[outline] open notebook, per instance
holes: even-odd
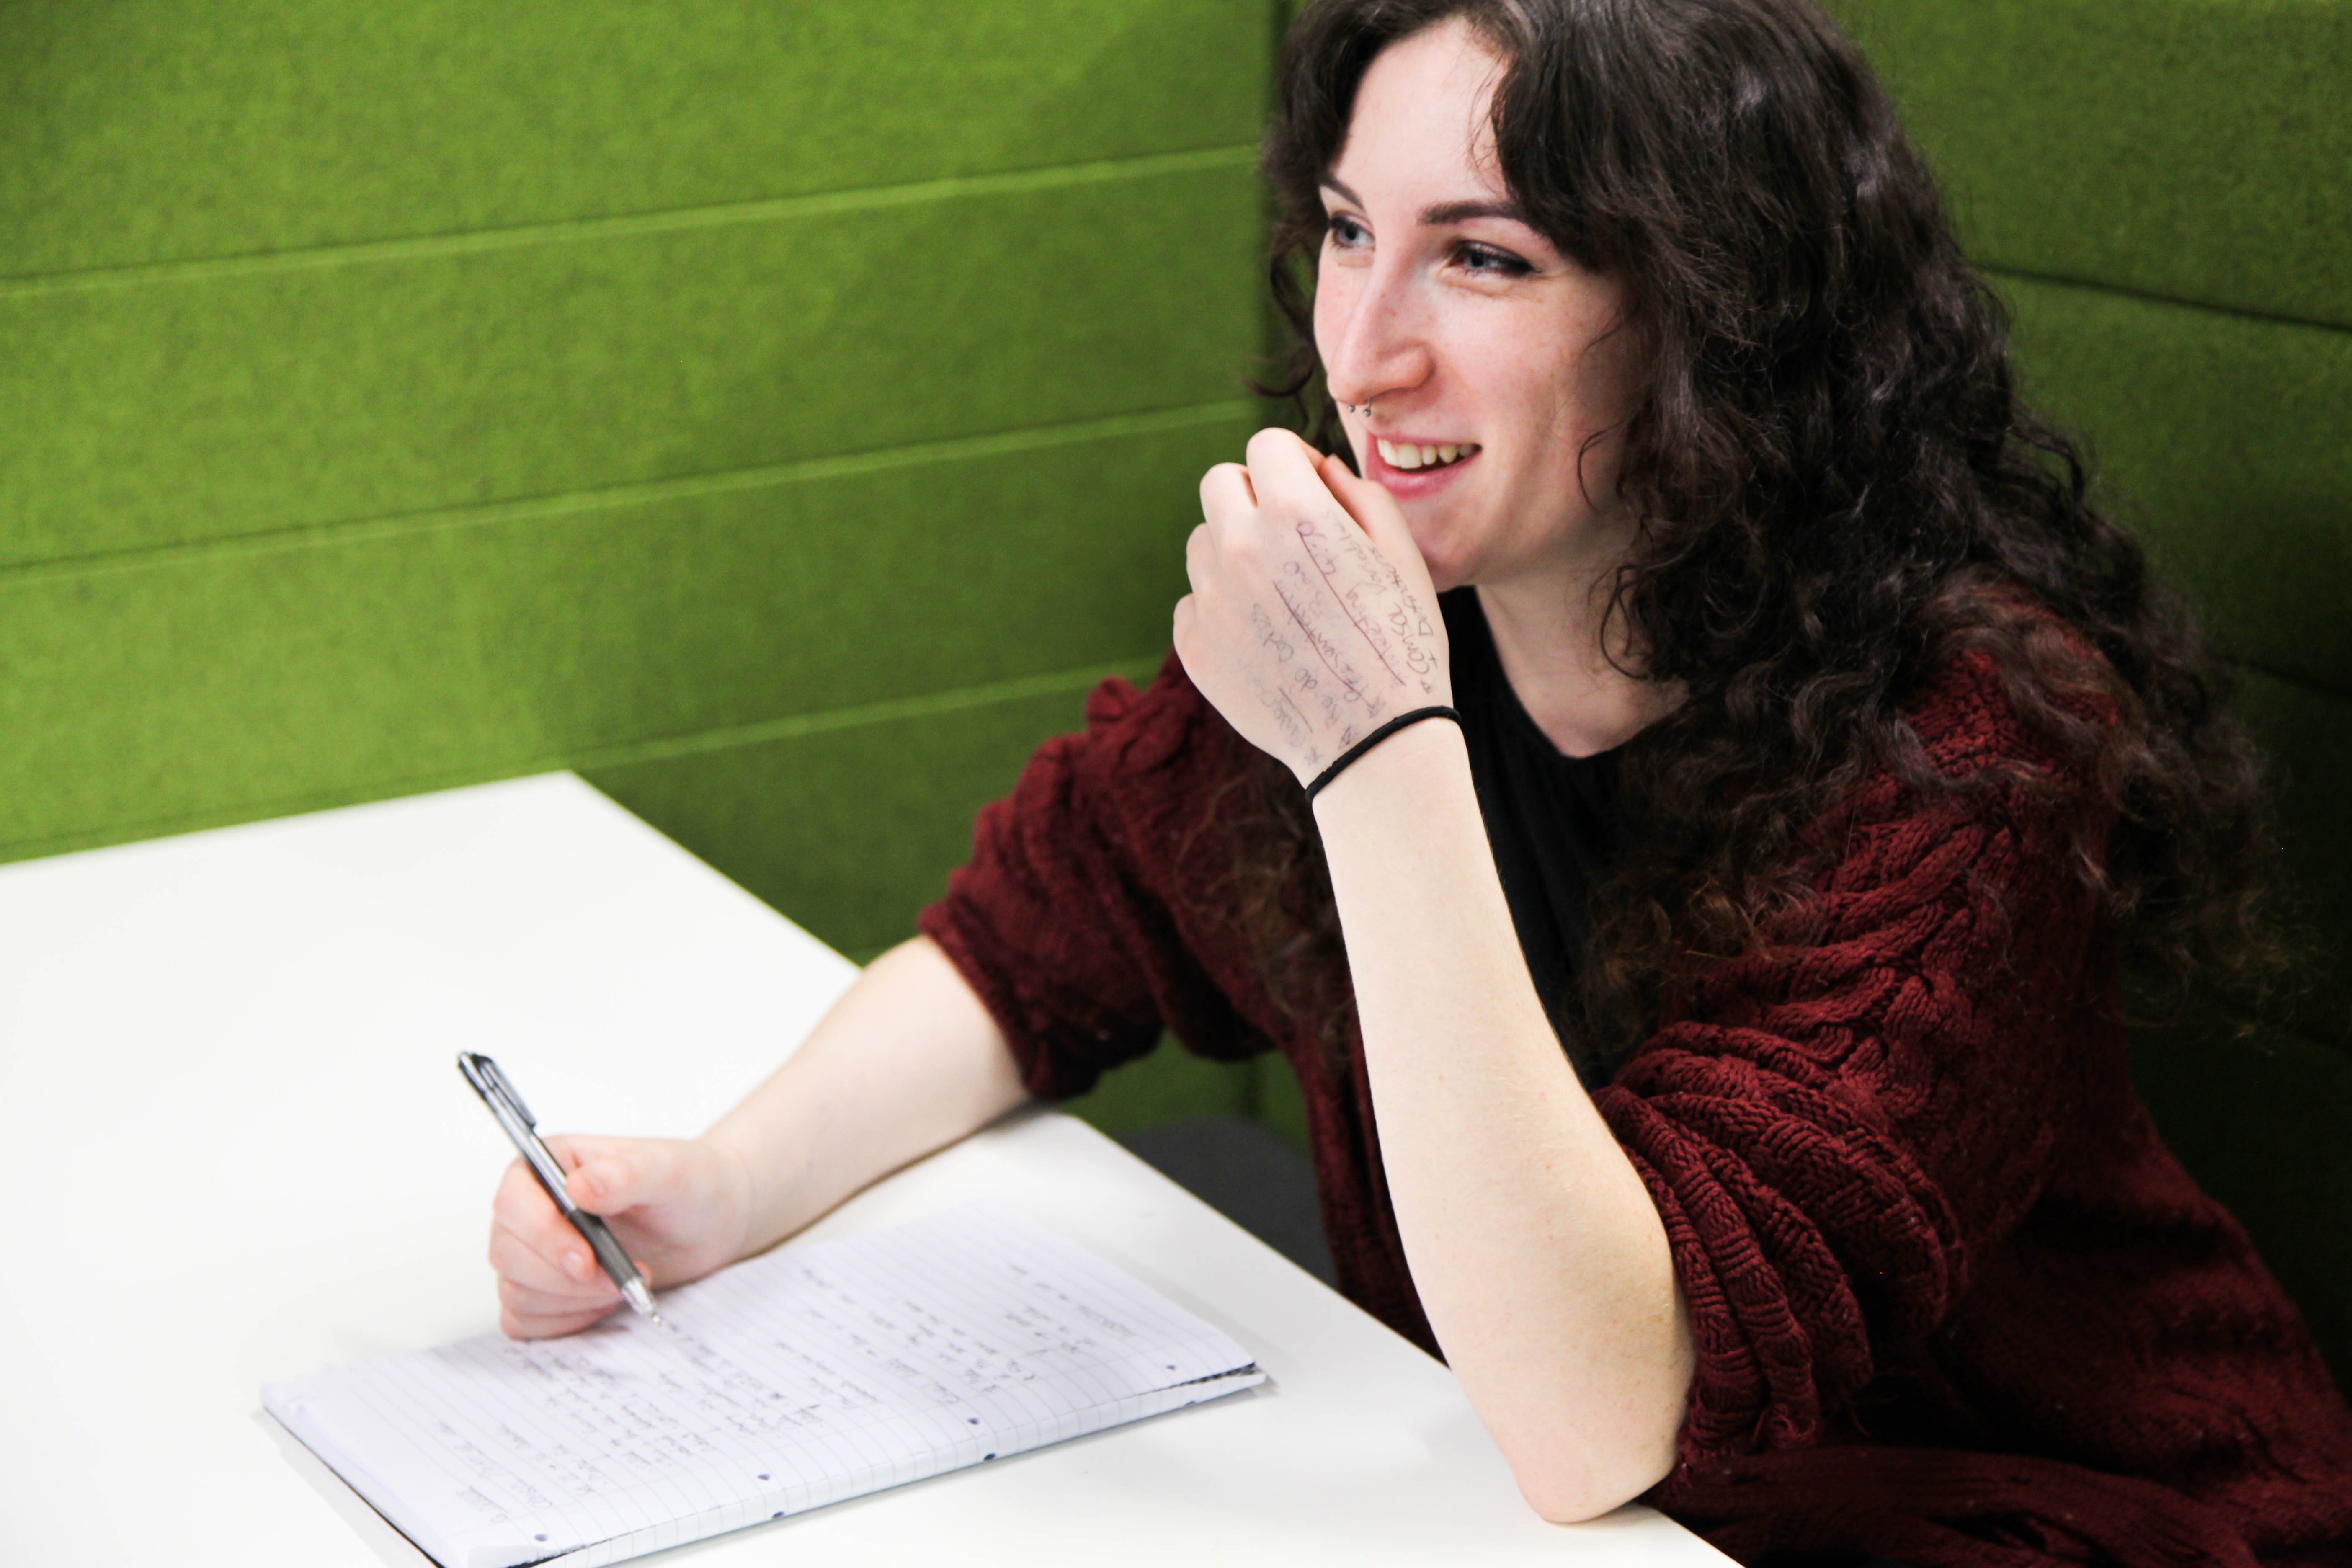
[[[1227,1337],[1065,1238],[1001,1205],[984,1202],[900,1227],[780,1249],[660,1297],[664,1328],[623,1313],[572,1339],[521,1342],[488,1336],[265,1385],[264,1406],[443,1568],[499,1568],[552,1559],[587,1568],[1012,1454],[1233,1392],[1264,1381],[1246,1352]]]

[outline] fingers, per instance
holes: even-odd
[[[1322,456],[1296,433],[1277,426],[1269,426],[1255,432],[1245,447],[1245,458],[1251,476],[1261,482],[1270,477],[1286,477],[1293,480],[1312,476]]]
[[[1210,468],[1200,483],[1203,517],[1212,524],[1252,516],[1262,500],[1277,495],[1300,507],[1322,510],[1321,503],[1336,494],[1325,473],[1325,458],[1293,433],[1275,426],[1256,432],[1246,447],[1247,466],[1227,463]],[[1355,509],[1343,504],[1341,510],[1361,523]]]
[[[520,1160],[509,1168],[497,1198],[488,1257],[498,1277],[501,1331],[514,1338],[551,1337],[576,1331],[602,1319],[621,1301],[618,1289],[598,1266],[585,1242],[556,1209]]]
[[[727,1261],[747,1198],[723,1156],[693,1141],[559,1135],[546,1141],[565,1173],[564,1188],[579,1211],[606,1216],[640,1268],[655,1280],[689,1280]],[[587,1242],[539,1184],[528,1164],[518,1160],[508,1166],[495,1196],[488,1257],[498,1277],[502,1328],[510,1334],[527,1338],[572,1332],[604,1317],[621,1298]]]
[[[612,1301],[593,1308],[560,1307],[542,1309],[528,1302],[509,1301],[502,1283],[499,1324],[501,1332],[513,1339],[559,1338],[585,1329],[606,1316],[619,1305],[617,1294]]]
[[[522,1161],[511,1163],[494,1198],[489,1261],[503,1278],[512,1278],[542,1290],[576,1289],[600,1274],[586,1242],[556,1208]]]
[[[522,1303],[530,1316],[589,1312],[591,1321],[618,1300],[618,1291],[598,1264],[586,1241],[556,1207],[522,1160],[509,1164],[495,1197],[488,1258],[499,1279],[502,1304]],[[577,1157],[577,1148],[556,1150],[560,1162]],[[567,1184],[577,1196],[579,1172]]]
[[[1263,502],[1278,499],[1307,514],[1326,510],[1331,492],[1322,474],[1323,457],[1294,433],[1279,428],[1266,428],[1253,437],[1247,446],[1248,474],[1255,494]]]
[[[574,1307],[604,1301],[618,1290],[584,1242],[567,1224],[563,1227],[570,1239],[559,1247],[541,1249],[506,1227],[494,1226],[488,1249],[489,1260],[501,1283],[538,1297],[569,1300]]]
[[[1379,484],[1355,477],[1339,457],[1319,453],[1289,431],[1268,428],[1252,438],[1248,447],[1249,473],[1261,505],[1279,510],[1292,525],[1304,529],[1310,522],[1335,530],[1339,538],[1353,533],[1370,540],[1381,551],[1412,550],[1411,530],[1393,498]]]
[[[1202,478],[1200,491],[1203,518],[1213,522],[1249,515],[1256,506],[1257,495],[1249,472],[1239,464],[1223,463],[1212,467]]]
[[[599,1316],[621,1300],[617,1288],[599,1268],[588,1281],[561,1280],[557,1289],[545,1289],[502,1271],[498,1279],[498,1290],[501,1305],[508,1310],[533,1317],[576,1316],[583,1312]]]

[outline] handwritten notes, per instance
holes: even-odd
[[[264,1405],[444,1568],[502,1568],[554,1558],[585,1568],[1012,1454],[1245,1387],[1264,1380],[1238,1344],[1090,1254],[1002,1205],[981,1204],[895,1229],[780,1250],[662,1296],[663,1328],[625,1313],[572,1339],[522,1342],[489,1336],[265,1386]]]

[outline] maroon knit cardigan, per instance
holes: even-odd
[[[2009,780],[1961,796],[1928,796],[1879,775],[1824,825],[1844,849],[1820,886],[1818,940],[1797,956],[1723,962],[1594,1097],[1663,1215],[1700,1352],[1675,1469],[1647,1499],[1741,1559],[1782,1547],[1851,1547],[1934,1564],[2352,1563],[2352,1421],[2298,1318],[2226,1211],[2202,1194],[2159,1141],[2130,1086],[2110,954],[2061,830],[2063,803],[2086,795],[2020,731],[1987,664],[1958,660],[1908,715],[1935,765],[1955,777],[2022,763],[2055,790]],[[1386,1186],[1360,1037],[1342,1058],[1273,1000],[1228,892],[1236,844],[1209,803],[1255,758],[1170,659],[1148,691],[1108,681],[1087,702],[1088,730],[1043,746],[1009,797],[980,815],[973,858],[920,920],[984,999],[1039,1096],[1071,1097],[1171,1030],[1197,1053],[1229,1059],[1280,1048],[1302,1085],[1328,1238],[1346,1294],[1424,1349],[1437,1350],[1411,1279]]]

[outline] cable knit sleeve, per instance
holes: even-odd
[[[1982,668],[1950,670],[1924,703],[1939,720],[1920,735],[1939,772],[1983,779],[1981,790],[1936,796],[1878,777],[1834,819],[1843,849],[1822,881],[1807,939],[1797,952],[1741,957],[1716,968],[1685,1007],[1643,1045],[1596,1101],[1643,1177],[1664,1218],[1696,1328],[1700,1359],[1683,1439],[1687,1462],[1807,1445],[1864,1385],[1914,1361],[1967,1286],[1971,1259],[2007,1234],[2040,1194],[2081,1068],[2065,1031],[2103,955],[2093,903],[2074,869],[2065,813],[2083,809],[2084,794],[2033,760]]]
[[[1031,759],[1012,794],[978,815],[971,860],[950,877],[947,897],[921,912],[919,928],[940,944],[990,1011],[1013,1048],[1030,1092],[1054,1100],[1086,1093],[1105,1070],[1151,1050],[1167,1026],[1199,1054],[1237,1058],[1265,1047],[1201,967],[1199,933],[1180,929],[1170,888],[1176,856],[1237,742],[1171,657],[1146,691],[1113,678],[1088,695],[1086,731],[1048,740]]]

